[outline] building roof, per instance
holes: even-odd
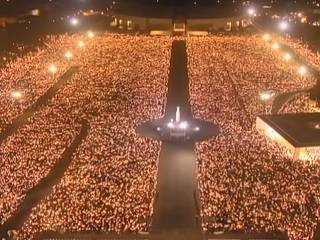
[[[320,113],[296,113],[292,114],[268,115],[262,116],[258,116],[291,144],[295,147],[311,147],[320,146]]]

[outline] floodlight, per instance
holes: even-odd
[[[76,18],[71,18],[70,20],[70,24],[74,26],[77,26],[79,24],[79,20]]]
[[[179,124],[179,128],[182,129],[186,129],[188,127],[188,123],[186,122],[182,122]]]
[[[56,73],[58,69],[57,68],[54,64],[51,64],[49,67],[49,72],[52,72],[50,73],[55,74]]]
[[[270,39],[270,35],[267,33],[263,35],[263,39],[266,41],[269,41]]]
[[[68,50],[65,54],[65,56],[69,61],[73,56],[73,54],[69,51]]]
[[[85,43],[83,41],[79,41],[78,44],[78,45],[80,48],[84,47]]]
[[[12,99],[13,98],[17,100],[21,99],[23,97],[23,93],[19,90],[15,90],[11,92]]]
[[[301,75],[305,75],[307,72],[307,68],[304,66],[300,66],[298,70],[298,73]]]
[[[287,53],[284,55],[284,59],[287,61],[291,60],[292,57],[291,54]]]

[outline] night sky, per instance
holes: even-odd
[[[115,1],[117,5],[122,5],[131,4],[147,6],[147,5],[173,7],[190,7],[190,8],[211,6],[217,8],[221,7],[225,7],[240,6],[245,3],[248,5],[252,4],[255,5],[259,5],[270,4],[270,2],[276,3],[276,6],[281,8],[300,7],[303,5],[307,4],[308,1],[302,0],[257,0],[253,1],[235,0],[66,0],[11,0],[8,2],[5,0],[0,0],[0,15],[12,15],[21,13],[21,12],[35,8],[45,8],[49,10],[52,9],[68,10],[86,8],[105,8],[111,5],[112,2]],[[315,3],[315,0],[311,1]]]

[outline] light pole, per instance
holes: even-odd
[[[57,68],[54,64],[51,64],[49,68],[49,72],[53,75],[53,78],[58,69]]]
[[[78,19],[74,17],[75,18],[71,18],[70,20],[70,24],[73,26],[75,26],[79,25],[79,20]]]
[[[68,59],[66,60],[70,60],[73,56],[73,54],[69,51],[68,51],[65,53],[65,57]]]
[[[94,38],[95,36],[93,32],[92,31],[88,31],[88,33],[87,34],[90,39]]]
[[[298,74],[303,77],[304,76],[307,74],[307,68],[306,67],[302,65],[303,66],[300,66],[298,70]]]
[[[78,47],[83,48],[85,45],[86,44],[82,41],[79,41],[78,43]]]
[[[268,113],[267,108],[267,104],[271,103],[273,100],[275,96],[275,91],[271,90],[264,90],[259,93],[259,97],[262,103],[264,108],[263,112],[266,114]]]

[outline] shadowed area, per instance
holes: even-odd
[[[73,154],[77,149],[81,143],[85,140],[88,134],[90,128],[89,123],[85,120],[83,120],[81,129],[79,133],[68,148],[64,152],[53,168],[46,177],[41,180],[38,185],[28,191],[25,198],[12,215],[0,228],[0,237],[7,238],[8,234],[8,230],[18,229],[21,228],[25,221],[27,220],[31,213],[33,208],[36,207],[43,198],[51,193],[53,186],[57,184],[61,179],[71,163]]]

